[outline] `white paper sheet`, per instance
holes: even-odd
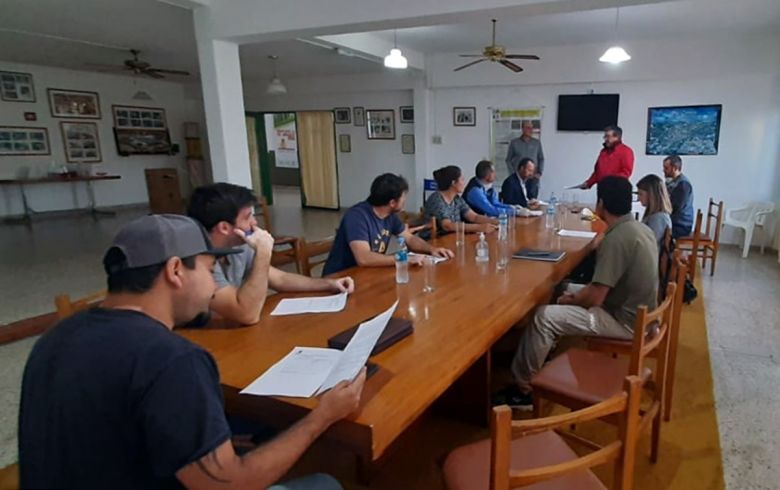
[[[449,260],[447,258],[434,256],[427,254],[421,254],[413,252],[409,252],[409,256],[434,257],[434,264],[438,264],[447,260]]]
[[[343,354],[320,387],[318,394],[326,391],[342,381],[354,379],[366,363],[379,338],[383,332],[398,305],[397,300],[390,308],[372,319],[362,323],[344,350]]]
[[[567,237],[582,238],[586,238],[590,239],[596,236],[597,232],[593,232],[574,230],[569,230],[563,229],[558,232],[559,236]]]
[[[347,293],[340,293],[335,295],[314,297],[296,298],[290,298],[281,300],[274,310],[272,311],[271,316],[277,316],[310,313],[318,313],[337,312],[343,310],[346,304],[347,298]]]
[[[573,185],[564,187],[565,190],[581,189],[581,185],[583,184],[577,184]]]
[[[275,396],[306,397],[313,396],[342,356],[342,352],[334,349],[320,348],[295,347],[292,351],[239,393],[244,394]]]

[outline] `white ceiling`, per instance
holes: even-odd
[[[672,38],[678,39],[719,34],[742,34],[761,31],[780,32],[780,0],[684,0],[625,7],[620,9],[619,31],[615,31],[616,9],[595,10],[521,18],[499,18],[497,24],[497,43],[512,48],[564,45],[586,43],[611,42],[617,40]],[[397,30],[398,44],[423,53],[478,52],[491,41],[491,23],[488,17],[481,22],[464,24],[421,27]],[[389,41],[393,40],[393,30],[374,33]]]
[[[119,64],[128,57],[127,48],[136,48],[142,51],[141,57],[156,67],[187,70],[198,76],[197,56],[191,11],[156,0],[3,0],[0,26],[0,60],[89,70],[88,63]],[[625,7],[621,9],[619,38],[624,40],[665,37],[680,38],[724,33],[737,34],[780,29],[780,0],[680,0],[672,2]],[[384,69],[381,65],[355,57],[347,57],[330,50],[292,40],[241,46],[240,52],[244,80],[265,80],[270,76],[271,66],[267,56],[272,53],[280,56],[278,71],[281,78],[378,72]],[[499,18],[498,42],[513,48],[614,41],[614,10],[596,10],[525,18]],[[490,23],[488,18],[481,22],[403,29],[398,31],[399,46],[426,53],[445,52],[476,52],[490,41]],[[393,31],[381,31],[374,33],[391,41]]]

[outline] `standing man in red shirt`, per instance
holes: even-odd
[[[632,176],[634,161],[634,155],[632,149],[622,142],[622,129],[617,126],[608,126],[605,130],[603,148],[598,157],[592,174],[585,182],[580,185],[580,189],[588,189],[597,184],[607,176],[619,176],[628,179]]]

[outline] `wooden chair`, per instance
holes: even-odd
[[[710,275],[713,276],[717,257],[719,250],[719,241],[724,215],[724,205],[723,201],[716,202],[710,197],[707,210],[706,227],[702,235],[700,225],[697,232],[695,229],[693,236],[682,237],[677,240],[678,247],[687,250],[693,248],[693,243],[697,237],[700,247],[696,247],[697,251],[695,255],[702,258],[702,269],[706,269],[707,260],[711,260],[710,269]]]
[[[299,274],[303,272],[298,268],[299,260],[296,252],[301,248],[299,242],[301,239],[297,237],[287,236],[280,236],[278,237],[274,235],[270,209],[264,196],[258,196],[258,203],[260,212],[255,212],[255,218],[260,217],[262,220],[263,228],[274,236],[274,249],[272,253],[271,264],[275,267],[280,267],[289,264],[295,264]]]
[[[664,420],[668,422],[671,418],[671,409],[675,379],[677,357],[679,342],[680,324],[685,282],[688,268],[686,263],[682,258],[681,250],[675,250],[671,262],[671,267],[668,273],[670,281],[674,281],[675,287],[672,309],[672,320],[669,332],[669,348],[665,383],[666,385],[665,403],[663,408]],[[599,337],[588,337],[586,341],[589,349],[604,352],[623,355],[631,355],[633,347],[632,342],[628,340]],[[657,357],[659,350],[648,353],[650,357]]]
[[[334,244],[334,236],[326,239],[317,241],[309,242],[302,238],[299,242],[298,257],[298,262],[297,266],[300,273],[307,276],[311,277],[312,270],[319,265],[323,264],[327,261],[327,257]]]
[[[687,257],[688,268],[691,282],[694,282],[698,267],[697,260],[699,256],[698,250],[699,251],[701,235],[701,229],[703,218],[701,210],[698,210],[695,222],[694,233],[689,247],[677,247],[686,252],[688,252]]]
[[[61,294],[56,296],[54,300],[58,318],[61,320],[81,311],[97,305],[107,296],[107,291],[105,289],[72,301],[68,294]]]
[[[574,412],[539,419],[512,421],[512,410],[507,405],[493,408],[491,423],[491,438],[461,447],[449,454],[443,466],[444,479],[448,490],[505,490],[533,485],[543,482],[543,489],[606,489],[604,485],[589,469],[615,460],[613,488],[621,490],[630,490],[632,486],[636,447],[639,434],[641,390],[642,382],[637,376],[625,377],[622,391],[599,403]],[[560,431],[562,427],[605,417],[617,417],[620,421],[617,441],[601,446],[572,433]],[[565,437],[594,451],[579,457],[567,443]]]
[[[431,217],[428,221],[425,218],[424,208],[420,208],[419,213],[410,213],[403,211],[400,216],[402,220],[409,228],[410,233],[415,234],[429,230],[432,239],[437,236],[437,225],[435,217]]]
[[[630,358],[578,348],[570,349],[545,365],[531,380],[534,402],[534,417],[540,417],[542,400],[549,400],[575,410],[603,401],[619,393],[622,389],[622,382],[626,375],[639,377],[645,385],[649,382],[653,373],[645,366],[646,358],[657,348],[655,380],[650,406],[644,411],[640,426],[640,433],[652,424],[651,461],[656,462],[658,458],[662,414],[665,404],[668,351],[673,309],[672,305],[675,294],[675,284],[668,284],[666,300],[650,313],[644,305],[638,308]]]

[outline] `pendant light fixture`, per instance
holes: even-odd
[[[406,69],[408,65],[408,61],[403,55],[401,51],[397,46],[397,30],[394,30],[394,48],[389,52],[391,53],[384,58],[384,66],[389,68],[396,69]]]
[[[630,60],[631,56],[621,47],[616,45],[607,49],[603,55],[599,59],[600,62],[614,64],[618,64]],[[616,8],[615,37],[618,38],[619,18],[619,8]]]
[[[278,76],[277,71],[277,64],[278,56],[274,55],[269,55],[268,58],[272,60],[273,66],[273,75],[268,85],[266,90],[266,94],[271,95],[282,95],[287,93],[287,89]]]

